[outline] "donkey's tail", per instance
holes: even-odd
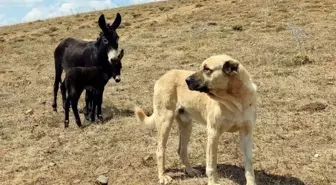
[[[61,78],[63,70],[62,63],[62,54],[61,50],[63,50],[59,47],[58,46],[55,50],[54,54],[55,72],[54,87],[53,91],[54,95],[53,103],[52,106],[54,111],[57,111],[57,95],[59,87],[61,83]]]

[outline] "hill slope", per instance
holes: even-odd
[[[188,0],[153,3],[77,15],[0,28],[0,116],[0,183],[5,184],[79,184],[83,185],[92,184],[99,175],[104,174],[110,178],[110,184],[158,184],[155,158],[156,132],[139,126],[132,115],[133,105],[140,105],[150,112],[152,108],[152,97],[154,81],[166,71],[173,68],[195,70],[204,59],[215,54],[228,54],[241,61],[251,74],[258,87],[259,99],[258,119],[254,134],[254,164],[256,176],[260,184],[279,184],[284,185],[295,184],[328,185],[336,183],[336,137],[335,133],[336,101],[336,63],[335,59],[336,37],[336,3],[332,0],[296,1],[230,1],[210,0],[194,1]],[[116,85],[112,80],[108,83],[104,97],[104,116],[108,118],[112,113],[114,117],[104,124],[93,124],[83,130],[77,129],[72,116],[69,130],[63,130],[63,112],[60,105],[58,114],[52,111],[51,105],[54,74],[53,51],[61,39],[68,36],[85,39],[95,39],[98,35],[97,19],[102,12],[109,21],[113,20],[117,11],[122,15],[122,28],[117,31],[120,36],[120,47],[125,49],[125,56],[123,61],[122,82]],[[244,180],[241,153],[239,147],[237,134],[226,134],[222,136],[219,148],[219,167],[222,184],[242,184]],[[177,130],[175,124],[168,143],[167,166],[173,173],[175,184],[206,184],[206,178],[187,178],[180,170],[182,168],[176,153],[177,145]],[[189,153],[192,164],[198,164],[204,171],[206,134],[202,126],[194,125]]]

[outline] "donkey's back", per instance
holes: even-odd
[[[85,57],[83,54],[85,50],[90,48],[90,45],[94,44],[93,43],[93,41],[89,42],[90,41],[85,41],[69,37],[69,38],[64,39],[56,48],[54,54],[55,62],[55,66],[63,68],[65,71],[69,71],[72,68],[78,66],[85,66]]]

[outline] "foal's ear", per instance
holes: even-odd
[[[118,12],[114,21],[110,26],[110,28],[114,29],[114,30],[118,28],[121,22],[121,16]]]
[[[236,75],[238,70],[239,63],[235,61],[229,60],[230,61],[226,61],[222,68],[222,71],[228,75]]]
[[[124,54],[124,50],[123,48],[118,56],[118,59],[121,60],[123,58]]]
[[[106,22],[104,14],[100,14],[102,15],[99,17],[98,23],[100,28],[101,28],[103,32],[107,30]]]

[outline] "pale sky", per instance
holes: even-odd
[[[136,4],[151,2],[160,0],[0,0],[0,26],[32,21],[67,15],[83,12],[106,9],[111,8]]]

